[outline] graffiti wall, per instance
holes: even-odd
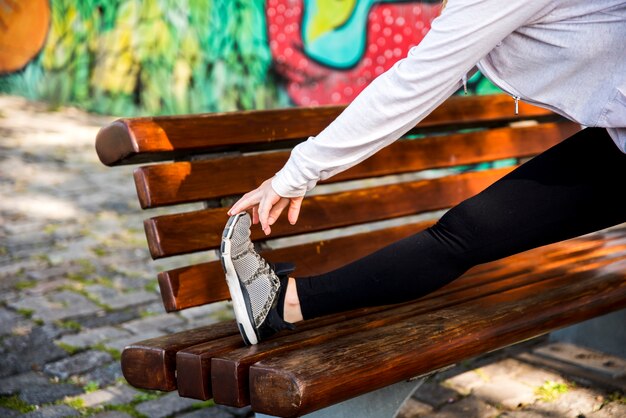
[[[440,8],[439,1],[376,0],[23,0],[0,0],[0,92],[20,95],[49,102],[52,106],[71,104],[96,112],[121,115],[193,113],[245,109],[347,103],[372,81],[423,39]],[[471,90],[480,93],[493,91],[494,87],[477,75],[470,83]]]

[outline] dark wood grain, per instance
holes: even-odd
[[[217,324],[142,341],[127,346],[123,351],[121,361],[122,371],[127,381],[132,385],[139,388],[171,391],[176,389],[175,364],[176,352],[184,348],[210,340],[217,339],[236,334],[238,335],[238,329],[233,320]]]
[[[491,295],[486,297],[404,319],[382,329],[367,330],[338,338],[326,343],[266,359],[250,367],[250,393],[252,409],[256,412],[292,417],[311,412],[341,401],[436,369],[529,338],[596,316],[626,307],[626,259],[605,266],[588,269]],[[328,376],[343,376],[334,380]]]
[[[311,196],[303,201],[299,219],[296,225],[290,225],[284,215],[272,228],[272,237],[276,238],[393,218],[446,208],[454,205],[476,194],[512,170],[512,167],[460,174],[434,179],[415,181],[323,195]],[[212,249],[219,247],[224,226],[227,220],[226,208],[217,208],[156,217],[145,220],[144,225],[151,254],[154,259]],[[266,239],[259,226],[252,228],[252,240]]]
[[[327,183],[418,171],[427,169],[451,167],[509,158],[522,158],[535,155],[580,130],[580,126],[570,122],[560,122],[520,128],[501,128],[469,133],[431,137],[418,140],[401,140],[383,149],[362,163],[329,179]],[[238,156],[228,156],[206,160],[151,165],[135,169],[134,177],[141,207],[147,208],[205,200],[244,193],[256,187],[264,180],[274,175],[284,164],[290,155],[286,150],[272,153]]]
[[[288,140],[303,139],[319,133],[338,116],[345,107],[316,107],[224,113],[121,119],[101,129],[96,138],[96,150],[102,163],[109,166],[154,161],[170,160],[191,154],[240,149],[242,145],[280,143]],[[416,132],[443,127],[451,130],[477,126],[485,126],[526,119],[555,118],[553,112],[520,102],[519,115],[515,115],[513,101],[508,95],[451,97],[418,125]]]

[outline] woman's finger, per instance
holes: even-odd
[[[303,197],[299,197],[297,198],[293,198],[289,200],[289,205],[288,214],[287,214],[289,222],[293,225],[297,222],[299,215],[300,210],[303,199]]]
[[[268,219],[268,223],[270,226],[274,224],[279,217],[282,212],[289,204],[289,199],[283,198],[281,198],[270,210]]]
[[[262,229],[266,235],[270,235],[271,231],[268,221],[269,214],[272,203],[266,198],[261,200],[258,207],[258,211],[259,221],[261,225]]]
[[[253,206],[258,204],[261,196],[258,192],[259,189],[256,189],[247,193],[243,196],[232,206],[228,212],[228,215],[232,216],[237,214],[248,209]]]
[[[258,209],[258,205],[256,205],[252,207],[252,223],[255,225],[259,223]]]

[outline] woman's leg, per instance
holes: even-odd
[[[576,134],[527,162],[480,193],[448,211],[433,227],[397,242],[346,266],[318,276],[298,278],[287,289],[284,317],[288,320],[299,319],[300,312],[305,319],[361,307],[403,302],[421,297],[456,279],[471,267],[540,246],[578,236],[626,221],[626,208],[622,205],[626,175],[626,156],[615,145],[605,129],[589,128]]]

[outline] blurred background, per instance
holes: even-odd
[[[348,103],[374,78],[389,68],[424,37],[440,8],[438,1],[345,0],[63,0],[2,0],[0,14],[0,92],[45,101],[52,106],[73,105],[92,112],[125,116],[209,112],[305,105]],[[495,88],[478,74],[469,85],[474,93],[491,93]]]

